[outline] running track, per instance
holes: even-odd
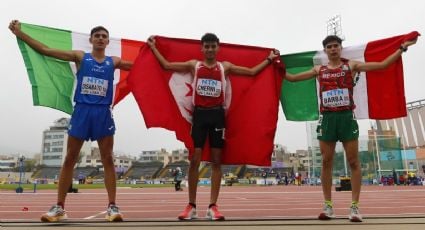
[[[221,211],[228,220],[242,220],[311,219],[316,219],[322,207],[322,199],[321,187],[313,186],[235,186],[231,187],[222,187],[218,204]],[[182,192],[175,192],[173,188],[117,188],[117,204],[121,208],[126,221],[174,221],[187,203],[187,188]],[[402,186],[363,186],[360,204],[360,210],[366,220],[384,217],[425,217],[425,187],[421,186],[406,187]],[[47,211],[56,199],[56,190],[41,190],[36,193],[29,193],[17,194],[12,191],[0,191],[0,222],[38,222],[41,215]],[[74,222],[104,221],[107,197],[104,188],[95,190],[82,190],[76,194],[68,194],[66,205],[69,221]],[[351,202],[351,192],[337,192],[333,191],[334,208],[338,218],[346,218],[348,214],[348,208]],[[209,202],[209,187],[199,187],[197,203],[199,217],[203,218]],[[25,206],[28,210],[24,210]]]

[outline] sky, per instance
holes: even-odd
[[[111,37],[132,39],[145,41],[150,35],[195,39],[199,39],[205,32],[212,32],[218,35],[221,42],[276,48],[283,54],[322,49],[321,42],[327,34],[326,22],[335,15],[341,15],[342,32],[345,37],[344,46],[361,44],[374,40],[407,33],[416,30],[425,34],[425,1],[399,0],[359,0],[355,1],[325,0],[316,1],[308,0],[291,1],[287,0],[217,0],[213,1],[197,0],[166,0],[144,1],[136,0],[106,1],[75,0],[71,1],[41,0],[7,0],[1,2],[0,25],[1,74],[0,95],[0,155],[6,153],[38,153],[41,149],[42,131],[49,128],[57,118],[70,117],[62,112],[44,107],[36,107],[32,105],[31,89],[22,57],[19,51],[15,36],[7,28],[11,20],[17,19],[23,22],[87,33],[95,26],[102,25],[108,28]],[[171,149],[184,148],[183,143],[177,141],[173,133],[163,129],[147,129],[133,96],[129,95],[114,108],[114,116],[117,128],[114,148],[115,152],[135,155],[144,150]],[[424,63],[425,43],[423,36],[403,56],[405,83],[406,102],[425,99],[423,67]],[[306,123],[286,121],[280,108],[275,143],[287,146],[288,150],[307,149]],[[366,135],[371,121],[365,120],[360,121],[360,135]]]

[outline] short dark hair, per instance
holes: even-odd
[[[109,36],[109,32],[105,27],[101,26],[97,26],[93,28],[92,29],[90,33],[90,37],[91,36],[95,33],[99,31],[105,31]]]
[[[201,39],[201,44],[202,44],[206,42],[217,42],[218,45],[219,43],[219,39],[215,34],[211,33],[207,33],[203,35]]]
[[[339,37],[335,35],[328,35],[322,42],[324,49],[328,43],[333,42],[335,41],[341,45],[342,43],[342,39]]]

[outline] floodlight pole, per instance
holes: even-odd
[[[379,175],[378,181],[378,185],[380,182],[380,180],[382,176],[381,169],[379,154],[379,146],[377,138],[377,129],[376,131],[373,125],[371,126],[374,136],[375,143],[376,149],[376,153],[378,168],[378,177]]]
[[[343,40],[345,39],[344,35],[342,33],[341,17],[340,15],[336,15],[332,17],[327,21],[327,35],[335,35],[339,37]]]
[[[345,38],[342,33],[341,17],[340,15],[336,15],[332,17],[327,21],[327,35],[335,35],[339,37],[343,40],[345,39]],[[344,158],[344,166],[345,176],[348,176],[347,159],[345,151],[343,156]]]

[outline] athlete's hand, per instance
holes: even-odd
[[[10,29],[12,33],[16,35],[19,31],[20,33],[21,23],[17,20],[12,20],[9,25],[9,29]]]
[[[404,47],[406,47],[416,44],[417,40],[417,38],[413,40],[406,41],[401,45]]]
[[[149,37],[147,41],[148,44],[151,49],[155,48],[155,45],[156,41],[155,40],[155,36],[153,35]]]
[[[272,60],[277,57],[279,56],[279,50],[275,49],[273,50],[271,50],[269,55],[268,58],[268,59]]]

